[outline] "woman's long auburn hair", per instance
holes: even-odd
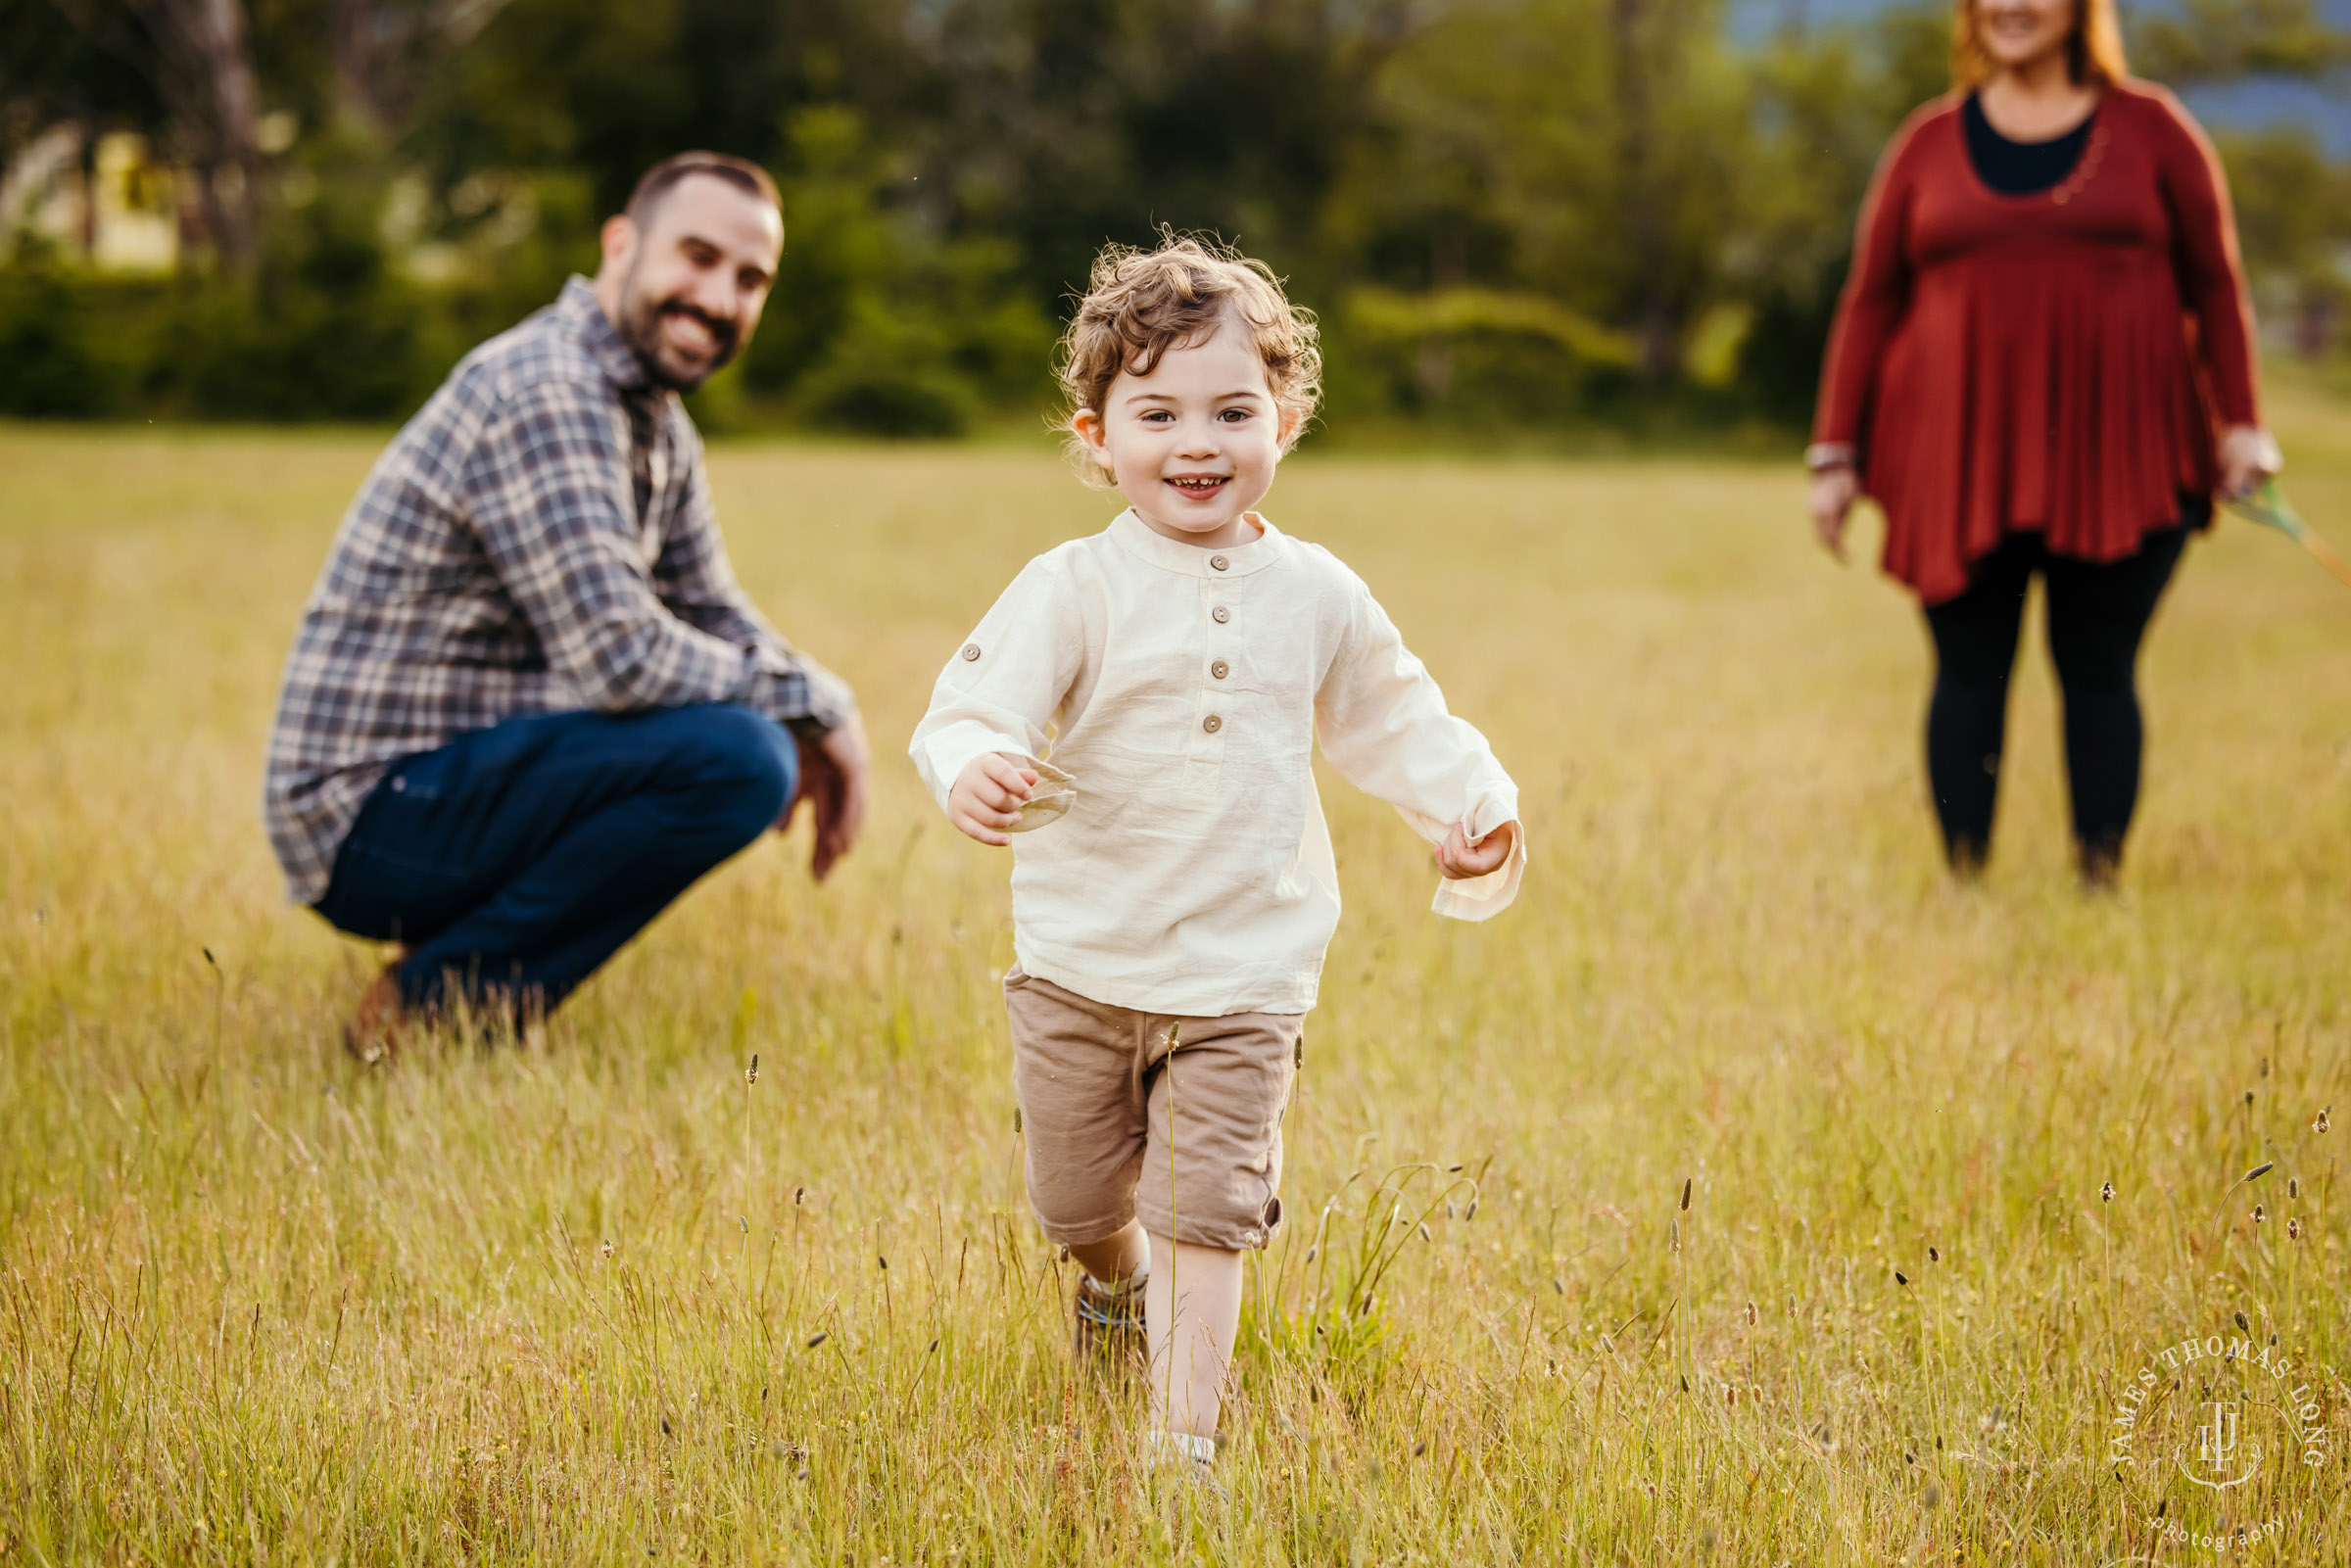
[[[2128,76],[2122,38],[2114,0],[2075,0],[2075,21],[2065,43],[2069,72],[2075,83],[2097,82],[2110,85]],[[1994,73],[1995,66],[1979,34],[1979,0],[1954,0],[1954,22],[1950,60],[1954,86],[1964,92],[1979,87]]]

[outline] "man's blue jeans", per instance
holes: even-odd
[[[551,1009],[699,877],[756,839],[793,796],[798,757],[792,736],[777,723],[744,706],[708,705],[619,716],[581,711],[514,718],[400,762],[369,796],[339,853],[328,890],[314,908],[335,927],[361,937],[401,942],[409,949],[396,973],[409,1006],[434,1011],[456,995],[500,1006]]]

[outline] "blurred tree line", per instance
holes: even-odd
[[[566,272],[593,269],[596,226],[648,163],[689,145],[740,152],[773,168],[786,194],[789,245],[767,320],[744,361],[696,400],[706,423],[788,421],[898,435],[946,434],[1042,405],[1056,322],[1102,240],[1146,241],[1157,223],[1217,232],[1271,261],[1326,324],[1332,426],[1607,424],[1650,433],[1803,423],[1857,206],[1878,151],[1905,112],[1946,86],[1947,14],[1940,7],[1736,41],[1714,0],[0,0],[0,159],[72,127],[84,162],[105,133],[137,132],[174,168],[180,261],[167,277],[108,276],[54,242],[17,237],[0,275],[0,413],[378,419],[410,409],[466,348],[551,299]],[[2303,130],[2224,138],[2262,305],[2310,353],[2331,345],[2345,293],[2351,176]],[[2174,84],[2281,74],[2331,84],[2351,52],[2306,0],[2189,0],[2134,30],[2135,64]]]

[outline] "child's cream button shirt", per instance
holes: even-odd
[[[1449,714],[1439,689],[1362,581],[1325,549],[1288,538],[1252,513],[1260,538],[1217,552],[1162,537],[1129,510],[1099,535],[1068,543],[1030,562],[946,665],[909,752],[941,806],[967,764],[990,752],[1053,765],[1076,794],[1065,813],[1014,837],[1015,948],[1022,968],[1086,997],[1142,1011],[1184,1016],[1308,1012],[1341,906],[1335,866],[1311,766],[1315,739],[1343,777],[1396,808],[1432,844],[1461,823],[1473,840],[1517,818],[1517,789],[1476,728]],[[1484,921],[1513,900],[1526,860],[1522,830],[1511,861],[1488,877],[1441,881],[1433,907],[1441,916]]]

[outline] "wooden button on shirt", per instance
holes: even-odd
[[[1441,692],[1359,577],[1320,547],[1288,538],[1253,513],[1258,539],[1214,554],[1158,534],[1129,511],[1101,534],[1070,542],[1029,563],[964,644],[986,649],[985,660],[950,656],[909,751],[940,805],[971,761],[992,753],[1062,769],[1075,795],[1067,814],[1014,838],[1015,952],[1024,971],[1103,1004],[1196,1018],[1310,1011],[1339,909],[1338,880],[1311,766],[1316,740],[1342,777],[1392,805],[1432,844],[1460,824],[1474,840],[1517,817],[1517,789],[1477,730],[1448,712]],[[1523,832],[1511,862],[1485,878],[1440,881],[1433,906],[1439,915],[1482,921],[1511,904],[1524,869]]]

